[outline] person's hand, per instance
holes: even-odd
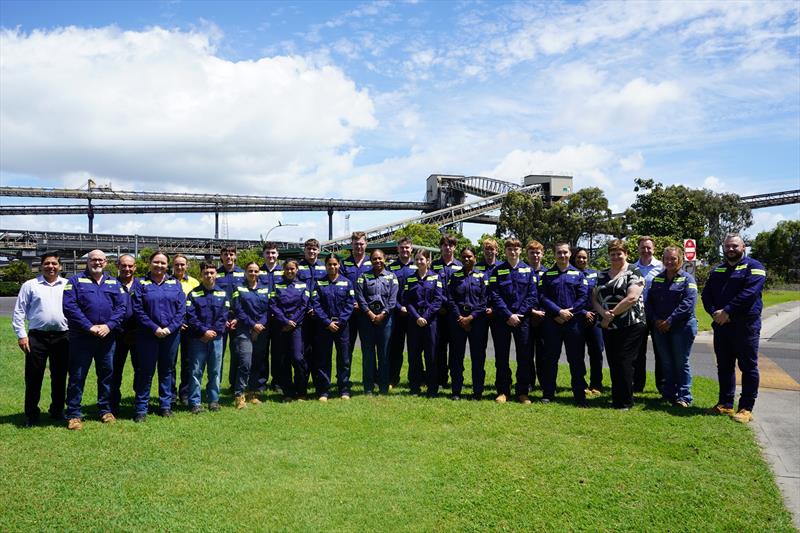
[[[573,317],[572,311],[571,313],[572,308],[567,308],[569,309],[563,309],[559,310],[559,316],[563,321],[563,323],[570,321]]]
[[[485,313],[487,317],[491,317],[493,314],[493,309],[491,308],[486,308]]]
[[[30,346],[28,337],[18,338],[18,345],[23,352],[27,354],[30,353]]]
[[[607,316],[603,316],[605,317],[601,320],[600,325],[603,329],[608,329],[614,317],[610,318]]]
[[[662,333],[667,333],[670,329],[670,323],[666,320],[656,320],[655,322],[655,326],[658,331]]]
[[[170,334],[170,330],[168,328],[164,328],[158,327],[155,332],[155,336],[158,338],[164,338]]]
[[[407,309],[405,306],[401,306],[403,307],[400,307],[400,312],[402,316],[406,316],[408,313]]]
[[[554,320],[557,324],[564,325],[562,324],[566,323],[566,320],[559,315],[560,316],[556,316]]]
[[[506,320],[507,325],[511,326],[512,327],[516,327],[521,323],[520,316],[521,315],[513,314]]]
[[[420,328],[427,326],[428,322],[422,317],[420,317],[416,319],[416,323]]]
[[[110,333],[110,329],[107,325],[103,324],[94,325],[90,328],[90,332],[91,332],[96,336],[102,338],[106,337]]]
[[[377,315],[374,323],[376,324],[380,324],[388,317],[388,313],[384,311]]]
[[[723,325],[730,322],[730,318],[729,314],[725,311],[721,309],[714,312],[712,316],[714,322],[719,325]]]
[[[585,320],[587,325],[591,325],[594,324],[596,317],[595,313],[591,312],[587,312],[585,316]]]
[[[216,338],[217,334],[215,331],[211,330],[207,330],[200,339],[202,343],[207,343]]]
[[[327,327],[328,330],[334,333],[338,332],[340,329],[337,323],[332,321],[329,324]]]
[[[238,319],[233,319],[229,321],[229,329],[234,330],[236,329],[238,323]]]
[[[188,325],[186,324],[182,324],[181,327],[181,332],[183,332],[187,330],[188,329]]]

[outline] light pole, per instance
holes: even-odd
[[[292,224],[294,223],[286,224],[282,223],[279,219],[277,225],[274,226],[269,229],[266,234],[263,238],[262,241],[267,241],[271,232],[275,229],[280,228],[278,227],[298,226],[298,224]]]

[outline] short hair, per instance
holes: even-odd
[[[327,256],[324,262],[327,265],[331,260],[335,260],[338,263],[340,263],[340,261],[339,257],[335,254],[331,253],[331,254]]]
[[[743,244],[747,244],[746,243],[744,239],[740,234],[736,233],[728,233],[723,240],[723,242],[727,241],[731,239],[737,239],[741,240]]]
[[[637,246],[646,241],[650,241],[654,243],[656,243],[655,242],[654,238],[648,235],[643,235],[645,236],[640,236],[637,241]]]
[[[402,237],[397,241],[398,246],[399,245],[407,243],[410,245],[413,245],[413,241],[410,237],[406,236]]]
[[[608,242],[607,249],[609,254],[615,251],[620,251],[627,254],[627,249],[624,241],[618,239],[614,239]]]
[[[579,253],[583,252],[587,254],[587,259],[591,259],[588,249],[578,246],[574,248],[572,255],[570,259],[570,263],[574,266],[575,266],[576,259]]]
[[[268,241],[263,244],[262,248],[262,252],[268,250],[274,249],[278,249],[278,246],[276,242],[270,241]]]
[[[351,241],[354,241],[362,239],[362,238],[366,240],[366,233],[363,231],[353,231],[351,235]]]
[[[217,271],[217,267],[215,263],[208,261],[202,261],[199,266],[200,272],[202,272],[208,269],[212,269],[216,271]]]
[[[526,250],[539,250],[543,252],[544,250],[544,246],[538,241],[536,240],[532,240],[527,243]]]
[[[459,254],[463,256],[464,252],[470,251],[473,255],[477,255],[473,247],[469,245],[465,245],[461,250]]]
[[[181,258],[185,259],[187,262],[187,264],[189,260],[187,256],[181,253],[178,253],[174,255],[172,259],[173,264],[176,259]]]
[[[559,247],[563,246],[567,246],[568,249],[571,253],[572,249],[572,248],[571,244],[565,241],[558,241],[560,242],[556,242],[553,248],[554,251],[558,249]]]
[[[306,248],[313,247],[320,248],[320,244],[318,240],[313,238],[309,239],[304,242],[304,247]]]
[[[148,262],[152,262],[155,257],[159,255],[163,255],[167,260],[167,263],[169,263],[169,257],[167,253],[160,250],[157,250],[152,253],[151,254],[148,259]]]
[[[512,237],[505,240],[505,247],[506,249],[511,248],[521,248],[522,246],[520,240],[514,237]]]
[[[293,259],[289,259],[285,261],[283,267],[284,269],[288,267],[288,265],[292,264],[296,267],[294,268],[299,268],[299,264],[297,260]]]
[[[422,248],[417,250],[417,251],[414,255],[415,258],[420,255],[424,257],[429,261],[431,260],[431,253],[429,250],[423,249]]]
[[[385,254],[383,250],[379,248],[377,249],[375,249],[371,252],[370,257],[372,257],[377,253],[379,253],[385,257]]]
[[[456,246],[457,241],[456,237],[451,234],[445,234],[443,235],[442,235],[439,242],[439,246],[446,245],[444,244]]]
[[[498,248],[498,242],[493,238],[485,238],[481,243],[482,247],[490,247],[495,249],[496,251]]]
[[[221,255],[224,253],[232,253],[236,254],[238,249],[234,246],[227,245],[222,247],[221,246],[219,254]]]
[[[45,252],[41,255],[40,256],[40,263],[44,263],[47,258],[51,258],[52,257],[56,259],[57,263],[61,264],[60,263],[60,256],[58,252],[54,251],[49,251],[51,252]]]
[[[136,260],[136,258],[131,254],[126,253],[118,256],[116,262],[117,265],[121,264],[121,259],[125,257],[128,257],[134,260],[134,264]]]
[[[673,252],[677,254],[678,258],[678,265],[679,269],[683,264],[684,260],[684,253],[681,247],[675,246],[668,246],[664,248],[662,254],[662,258],[668,252]]]

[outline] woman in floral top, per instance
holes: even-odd
[[[637,356],[639,348],[646,330],[644,307],[642,296],[644,280],[639,270],[633,265],[628,264],[624,241],[612,240],[608,246],[611,267],[599,273],[593,295],[594,308],[601,320],[601,324],[611,376],[612,392],[612,403],[615,408],[629,410],[633,405],[633,363]]]

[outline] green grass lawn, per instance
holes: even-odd
[[[792,301],[796,301],[800,300],[800,291],[792,290],[766,290],[763,294],[762,299],[764,308]],[[707,314],[698,295],[698,300],[696,304],[696,314],[698,322],[698,331],[707,331],[711,330],[711,325],[712,321],[710,315]]]
[[[182,410],[172,420],[151,416],[143,425],[131,422],[131,371],[124,386],[123,420],[110,427],[99,424],[95,407],[89,407],[83,432],[68,432],[63,423],[21,429],[23,392],[23,357],[15,345],[8,318],[0,323],[0,531],[39,530],[154,530],[411,531],[793,531],[791,520],[750,428],[702,412],[716,400],[716,383],[702,379],[695,380],[696,406],[685,411],[663,406],[650,389],[629,413],[610,409],[608,395],[592,400],[593,409],[579,410],[570,405],[567,368],[560,370],[558,401],[551,405],[429,400],[408,396],[403,389],[387,397],[355,396],[351,401],[267,403],[236,412],[227,396],[222,411],[194,416]],[[84,400],[91,405],[95,384],[90,376]],[[488,382],[493,383],[493,364],[487,364]]]

